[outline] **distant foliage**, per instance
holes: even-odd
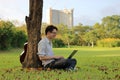
[[[104,47],[120,47],[120,39],[110,38],[105,38],[107,39],[98,40],[97,42],[97,46]]]
[[[13,47],[23,47],[24,42],[27,40],[27,36],[26,35],[23,31],[17,30],[14,24],[11,23],[13,22],[7,21],[0,21],[0,50],[5,50],[9,49]]]
[[[27,41],[27,37],[24,32],[25,31],[16,31],[14,34],[14,35],[13,39],[11,43],[12,47],[16,48],[16,47],[20,48],[24,46],[22,45]]]
[[[13,29],[14,27],[14,26],[11,22],[7,21],[8,22],[1,21],[0,24],[0,50],[5,50],[10,48],[11,47],[11,43],[14,33]]]
[[[70,47],[74,45],[74,46],[78,45],[76,46],[92,46],[90,47],[98,46],[98,44],[102,46],[102,44],[97,43],[99,42],[99,40],[112,38],[116,39],[120,39],[120,16],[118,15],[111,15],[113,16],[108,16],[104,17],[101,21],[101,23],[96,23],[92,26],[86,25],[81,24],[81,23],[76,26],[72,27],[74,28],[69,29],[68,26],[67,26],[63,24],[56,25],[58,28],[58,35],[60,36],[58,36],[62,41],[63,39],[63,43],[67,46]],[[113,44],[111,41],[111,46],[108,42],[108,47],[115,47],[119,46],[118,40],[117,42],[116,40]],[[105,46],[104,44],[103,47],[106,46],[107,48],[107,42],[105,42],[106,44]],[[43,26],[44,29],[42,29],[43,32],[45,30],[45,26],[44,28]]]
[[[53,40],[53,47],[57,48],[64,47],[65,47],[65,46],[64,42],[60,39],[57,38]]]
[[[104,17],[101,21],[101,23],[96,23],[92,26],[86,25],[81,24],[81,23],[77,25],[70,29],[69,29],[67,25],[61,24],[55,26],[59,29],[58,30],[57,36],[55,40],[53,40],[53,47],[63,47],[80,46],[88,46],[95,47],[93,46],[110,47],[119,47],[120,45],[119,41],[120,37],[120,15],[111,15],[113,16],[108,16]],[[15,47],[13,48],[19,47],[23,47],[23,45],[27,40],[27,32],[26,25],[24,24],[18,27],[17,27],[9,21],[0,21],[0,50],[9,49],[11,47]],[[42,23],[41,31],[41,35],[44,36],[45,36],[45,30],[48,24],[44,23]]]

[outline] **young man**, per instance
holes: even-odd
[[[38,53],[37,53],[39,57],[39,58],[42,62],[42,64],[45,68],[58,69],[68,69],[73,70],[76,64],[76,60],[74,59],[64,59],[64,57],[62,56],[55,56],[52,50],[52,41],[56,36],[58,30],[55,26],[51,25],[47,26],[47,27],[45,31],[46,37],[41,40],[38,44]]]

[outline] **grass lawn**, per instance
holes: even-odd
[[[55,48],[53,49],[56,55],[61,55],[65,57],[69,57],[67,56],[73,51],[71,50],[77,49],[79,50],[75,56],[73,57],[77,59],[77,64],[78,70],[76,71],[65,71],[61,70],[43,71],[31,71],[23,70],[19,61],[19,55],[22,51],[22,49],[14,49],[7,51],[0,51],[0,80],[120,80],[120,48],[90,48],[86,47],[86,48],[81,47],[79,48]]]

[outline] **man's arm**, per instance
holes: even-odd
[[[46,49],[45,44],[44,42],[39,42],[38,47],[38,55],[40,60],[47,60],[56,59],[60,59],[64,57],[61,56],[46,56],[45,49]]]
[[[39,56],[39,59],[41,60],[45,60],[58,59],[63,59],[65,57],[61,56]]]

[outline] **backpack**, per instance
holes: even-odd
[[[20,55],[20,63],[22,64],[24,62],[26,55],[27,51],[27,47],[28,43],[26,42],[24,45],[24,50]],[[38,60],[38,65],[41,67],[43,67],[42,62],[38,57],[37,60],[38,58],[37,62]]]

